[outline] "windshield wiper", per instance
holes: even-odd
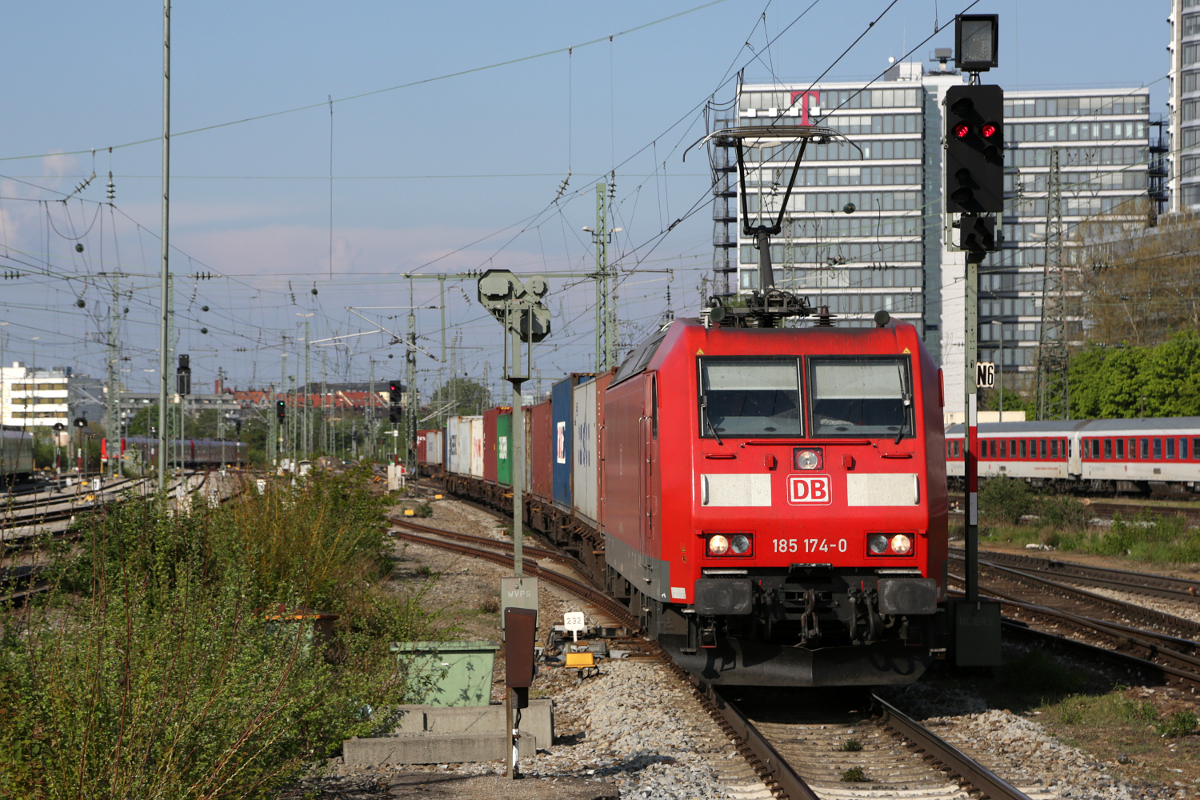
[[[903,365],[898,363],[897,366],[901,392],[903,418],[899,430],[893,444],[899,444],[905,432],[905,427],[909,424],[910,412],[912,401],[911,395],[906,390],[903,369]]]
[[[723,442],[720,437],[719,434],[711,422],[707,410],[707,400],[703,399],[701,403],[701,412],[704,422],[711,431],[716,439],[719,445],[723,446]]]

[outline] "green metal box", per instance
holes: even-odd
[[[428,686],[425,696],[417,702],[440,707],[486,705],[490,704],[495,652],[501,646],[488,641],[418,642],[392,643],[391,650],[397,653],[401,666],[413,687]]]
[[[955,663],[959,666],[1001,666],[1001,611],[999,603],[985,601],[969,602],[961,600],[954,603]]]

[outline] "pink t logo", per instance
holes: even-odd
[[[820,108],[820,90],[809,91],[793,91],[791,94],[791,103],[793,107],[796,103],[797,96],[801,98],[801,125],[810,125],[809,117],[810,98],[814,101],[813,106],[818,109]]]

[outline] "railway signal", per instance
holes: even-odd
[[[176,393],[182,396],[190,395],[191,381],[190,356],[186,354],[180,354],[178,357],[178,364],[176,376],[177,382]]]
[[[946,96],[946,211],[962,213],[998,212],[1003,210],[1003,90],[1000,86],[969,85],[949,87]]]
[[[403,391],[403,384],[398,379],[389,383],[389,422],[396,424],[401,424],[403,420],[403,409],[402,405]]]
[[[286,413],[287,409],[285,400],[281,399],[276,401],[276,416],[278,420],[282,421],[286,419]]]

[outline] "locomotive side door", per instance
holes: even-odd
[[[647,556],[645,567],[647,580],[653,584],[653,566],[662,558],[658,550],[654,528],[657,516],[654,460],[656,456],[654,449],[657,437],[657,376],[651,373],[643,383],[642,410],[640,421],[639,483],[640,539],[643,553]]]

